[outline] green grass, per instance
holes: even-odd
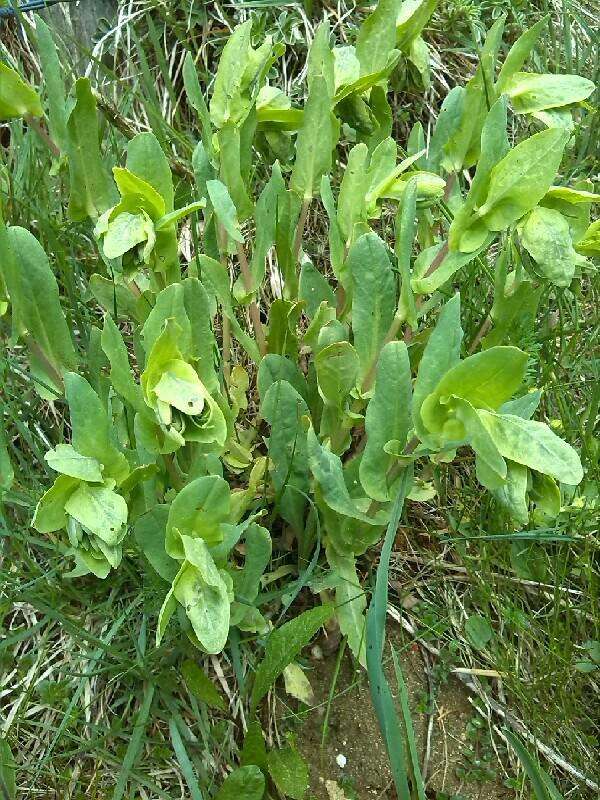
[[[163,586],[146,572],[132,548],[108,582],[63,576],[64,549],[58,537],[38,535],[27,526],[38,498],[51,479],[42,455],[64,436],[64,406],[41,399],[27,373],[22,349],[11,345],[3,325],[0,406],[10,433],[9,450],[17,478],[0,511],[2,545],[0,570],[2,730],[17,757],[20,798],[38,798],[210,798],[237,757],[243,734],[245,708],[238,681],[254,667],[252,642],[202,664],[230,701],[227,713],[211,710],[188,691],[179,670],[183,661],[198,654],[174,626],[160,648],[154,648],[154,623],[164,595]],[[481,537],[508,531],[506,522],[476,481],[471,461],[466,459],[457,476],[442,465],[431,470],[439,498],[410,516],[410,549],[392,554],[391,576],[418,598],[409,616],[418,636],[442,650],[440,664],[497,670],[502,684],[481,679],[481,692],[513,711],[539,740],[593,780],[600,780],[597,764],[598,722],[592,700],[600,672],[580,672],[585,643],[598,638],[598,513],[599,291],[597,280],[585,280],[572,290],[553,290],[523,346],[533,355],[529,383],[546,385],[540,413],[580,450],[586,471],[583,502],[566,502],[555,529],[573,538],[567,542],[492,541]],[[230,25],[252,13],[257,31],[270,32],[289,46],[285,58],[288,88],[298,92],[298,74],[320,6],[312,16],[300,6],[266,3],[217,5],[181,0],[176,4],[145,0],[118,34],[78,56],[91,67],[104,101],[114,107],[117,126],[104,126],[106,160],[117,160],[125,141],[124,132],[152,128],[176,163],[188,163],[198,133],[183,96],[181,65],[186,48],[196,55],[199,77],[207,84]],[[543,13],[552,13],[551,26],[535,52],[538,69],[573,71],[599,79],[598,37],[589,8],[581,3],[476,2],[441,2],[427,37],[438,54],[431,91],[398,94],[395,133],[401,144],[407,139],[407,117],[428,122],[448,87],[464,81],[473,65],[474,43],[498,12],[508,11],[513,37]],[[51,254],[70,328],[76,331],[82,355],[98,359],[89,331],[102,315],[83,291],[97,260],[88,227],[67,221],[62,212],[63,177],[50,174],[51,158],[33,134],[11,126],[11,148],[0,148],[0,185],[9,222],[29,228]],[[563,166],[565,182],[599,172],[598,114],[588,115]],[[462,282],[465,340],[472,343],[492,304],[492,283],[473,274]],[[27,29],[20,40],[13,24],[2,31],[2,51],[34,72]],[[487,617],[495,634],[485,649],[476,650],[465,636],[464,622],[473,612]],[[595,796],[550,760],[542,763],[568,798]],[[338,38],[353,29],[363,13],[342,5]],[[322,225],[315,210],[309,221],[317,256],[323,255]],[[512,776],[518,772],[494,728],[490,729]],[[64,52],[73,54],[77,44],[64,33]],[[325,12],[338,22],[335,4],[325,4]],[[181,203],[188,200],[183,182],[177,189]],[[269,588],[284,589],[285,578]]]

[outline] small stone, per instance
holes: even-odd
[[[336,757],[336,762],[341,769],[344,769],[346,765],[347,761],[346,756],[341,753],[339,753]]]

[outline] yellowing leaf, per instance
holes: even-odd
[[[287,665],[283,671],[284,683],[286,692],[291,696],[310,706],[314,701],[314,692],[307,676],[298,663],[294,662]]]
[[[8,120],[26,115],[43,116],[43,111],[38,93],[28,83],[23,80],[15,70],[0,61],[0,120]]]

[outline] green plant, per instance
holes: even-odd
[[[597,223],[590,223],[590,206],[600,198],[588,184],[553,185],[574,126],[594,85],[582,77],[521,72],[543,24],[536,25],[516,42],[496,75],[502,19],[489,32],[473,79],[449,92],[430,139],[417,122],[403,148],[394,140],[387,82],[396,78],[401,53],[423,64],[422,30],[435,4],[382,2],[359,30],[355,46],[333,47],[327,24],[318,27],[307,61],[307,100],[301,108],[269,83],[282,49],[269,39],[255,46],[249,21],[236,28],[223,51],[209,103],[205,99],[189,53],[182,72],[189,103],[196,110],[201,137],[188,164],[151,132],[138,133],[127,142],[125,166],[115,166],[111,177],[100,141],[96,97],[89,79],[78,79],[67,102],[51,39],[39,38],[47,70],[41,96],[5,66],[0,79],[1,105],[2,119],[25,116],[30,125],[46,105],[50,130],[69,173],[68,217],[93,236],[100,259],[85,288],[105,316],[84,341],[65,320],[53,270],[37,238],[21,227],[1,225],[3,297],[14,335],[29,349],[29,367],[42,398],[66,398],[72,431],[45,456],[59,477],[40,500],[32,524],[41,533],[64,531],[64,554],[75,558],[75,573],[105,578],[122,563],[124,545],[138,548],[166,585],[155,637],[160,642],[174,613],[188,638],[204,652],[219,653],[238,632],[265,637],[273,650],[289,624],[270,635],[272,621],[261,605],[260,579],[270,560],[273,536],[286,528],[296,541],[297,576],[288,610],[323,551],[335,576],[335,614],[357,660],[366,665],[365,597],[356,570],[356,559],[381,540],[401,485],[428,463],[451,463],[459,447],[474,451],[477,478],[520,527],[527,527],[532,511],[551,521],[560,511],[562,494],[584,477],[578,455],[543,422],[532,422],[541,394],[521,391],[530,358],[519,346],[547,289],[584,280],[598,249]],[[485,275],[492,260],[494,300],[486,333],[463,345],[461,298],[452,284],[475,267]],[[327,215],[328,258],[322,258],[306,232],[319,199]],[[508,140],[508,110],[544,129],[516,143]],[[275,668],[259,670],[252,693],[255,706],[286,665],[281,658]],[[278,645],[291,660],[316,629],[299,625],[302,635]],[[195,246],[189,262],[178,252],[181,232],[189,233]],[[2,448],[3,489],[11,485],[11,467]],[[383,637],[373,621],[372,644],[383,648]],[[463,170],[477,166],[468,190]],[[419,493],[406,486],[408,501],[419,502]]]

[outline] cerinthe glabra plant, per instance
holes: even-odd
[[[209,99],[199,84],[191,53],[184,64],[186,98],[197,115],[198,142],[186,167],[148,131],[129,140],[122,163],[108,172],[99,137],[96,95],[88,79],[80,77],[66,101],[53,42],[40,23],[40,54],[48,80],[39,94],[7,65],[0,66],[1,119],[46,119],[54,145],[69,173],[68,217],[93,231],[99,254],[98,272],[89,279],[89,293],[105,312],[102,328],[93,328],[90,346],[103,355],[105,372],[89,374],[66,324],[49,259],[30,231],[0,224],[2,289],[14,336],[29,346],[32,373],[43,397],[66,396],[72,424],[68,442],[57,444],[45,458],[58,477],[39,502],[32,524],[41,533],[62,532],[77,575],[105,577],[136,547],[167,584],[156,631],[159,643],[174,611],[192,642],[208,654],[222,651],[232,628],[264,635],[272,626],[259,601],[260,580],[283,529],[296,544],[298,573],[323,549],[333,574],[338,622],[356,658],[365,664],[365,597],[357,588],[356,559],[381,539],[407,468],[418,472],[430,461],[451,464],[458,449],[472,451],[477,478],[518,527],[528,526],[532,513],[549,520],[561,511],[561,485],[574,488],[583,478],[578,454],[534,416],[542,393],[522,390],[529,357],[519,346],[523,329],[532,324],[545,287],[565,287],[584,276],[600,249],[597,223],[590,223],[590,208],[600,199],[589,183],[561,184],[560,164],[582,104],[595,87],[583,77],[522,71],[545,20],[518,38],[499,67],[503,19],[488,32],[472,79],[448,92],[430,137],[416,122],[406,143],[394,140],[387,84],[401,63],[428,83],[428,48],[420,35],[436,3],[382,1],[359,29],[354,45],[336,46],[326,21],[317,28],[307,60],[304,104],[297,105],[277,87],[277,62],[284,48],[270,39],[255,43],[249,21],[235,29],[224,48]],[[494,264],[494,301],[482,334],[474,343],[462,341],[460,282],[487,262]],[[304,230],[311,210],[323,207],[327,217],[328,258],[315,261]],[[526,117],[533,134],[514,142],[508,137],[507,115]],[[200,243],[189,262],[182,257],[178,238],[182,224]],[[431,488],[416,478],[407,501],[433,499]],[[184,176],[175,186],[171,167]],[[176,209],[176,195],[189,201]]]

